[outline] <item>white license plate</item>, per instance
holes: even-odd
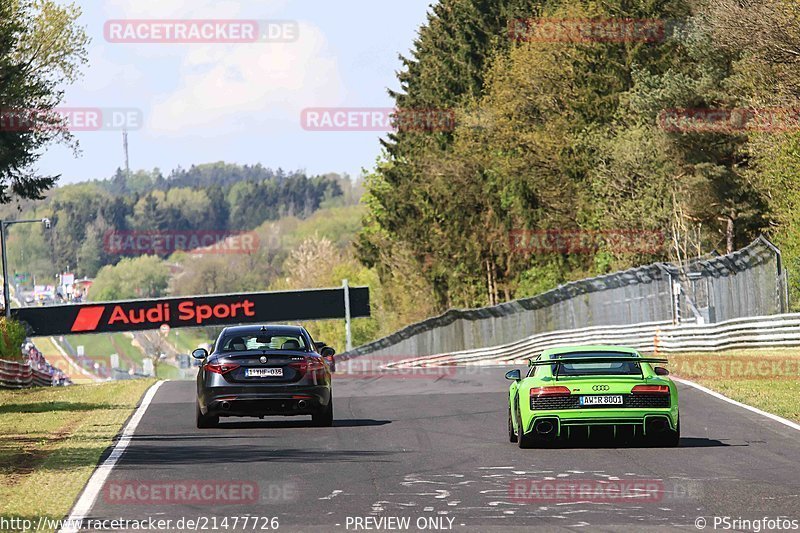
[[[246,377],[283,377],[283,368],[248,368],[245,373]]]
[[[623,405],[623,397],[620,395],[597,395],[595,396],[581,396],[579,401],[580,405]]]

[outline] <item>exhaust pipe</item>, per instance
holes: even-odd
[[[221,404],[221,408],[224,410],[229,410],[230,408],[230,403],[227,401],[223,401]]]
[[[648,421],[648,430],[658,433],[662,432],[668,429],[668,424],[665,418],[653,418]]]
[[[555,431],[555,426],[552,421],[546,419],[537,422],[534,428],[537,433],[542,436],[551,436]]]
[[[307,403],[306,400],[299,400],[297,405],[299,409],[304,409],[307,407]]]

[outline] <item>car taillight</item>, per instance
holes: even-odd
[[[318,358],[307,358],[302,361],[293,362],[288,365],[297,370],[301,377],[307,373],[312,374],[318,379],[323,379],[325,371],[325,366],[322,360]]]
[[[633,388],[631,392],[635,394],[639,393],[656,394],[669,394],[670,390],[668,386],[664,385],[638,385]]]
[[[563,386],[550,386],[546,387],[536,387],[530,389],[530,397],[553,396],[557,396],[570,395],[571,393],[570,388]]]
[[[290,367],[296,369],[301,375],[305,373],[307,368],[307,364],[306,360],[302,360],[304,361],[299,361],[293,362],[289,364]]]
[[[209,363],[204,366],[206,371],[223,375],[236,369],[241,365],[225,363]]]

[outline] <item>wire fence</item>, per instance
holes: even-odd
[[[760,348],[784,348],[800,346],[800,313],[740,318],[712,324],[687,324],[675,325],[667,322],[639,324],[623,326],[600,326],[535,334],[515,342],[498,346],[391,361],[385,366],[389,368],[445,367],[479,365],[513,365],[526,364],[529,359],[538,356],[546,349],[567,346],[598,344],[629,347],[647,353],[713,352],[722,350]],[[759,361],[759,370],[766,374],[770,366],[769,362]],[[796,364],[791,376],[796,377]]]
[[[685,264],[659,263],[566,284],[534,297],[483,308],[466,310],[451,310],[441,315],[407,327],[393,334],[345,353],[342,359],[367,354],[392,355],[411,357],[447,353],[506,344],[543,332],[599,326],[609,326],[658,322],[707,324],[750,316],[764,316],[788,312],[787,281],[779,250],[764,237],[760,237],[744,248],[727,255],[716,255],[692,260]]]

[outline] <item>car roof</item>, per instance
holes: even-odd
[[[620,353],[635,355],[640,355],[636,349],[630,347],[607,345],[580,345],[576,346],[564,346],[545,349],[540,356],[548,358],[553,358],[551,356],[572,353],[577,353],[590,352],[595,353],[599,352]]]
[[[302,334],[306,331],[302,326],[290,325],[272,325],[266,324],[264,325],[247,325],[226,327],[222,333],[226,335],[256,335],[260,333],[263,328],[267,329],[270,334],[275,334],[298,335]]]

